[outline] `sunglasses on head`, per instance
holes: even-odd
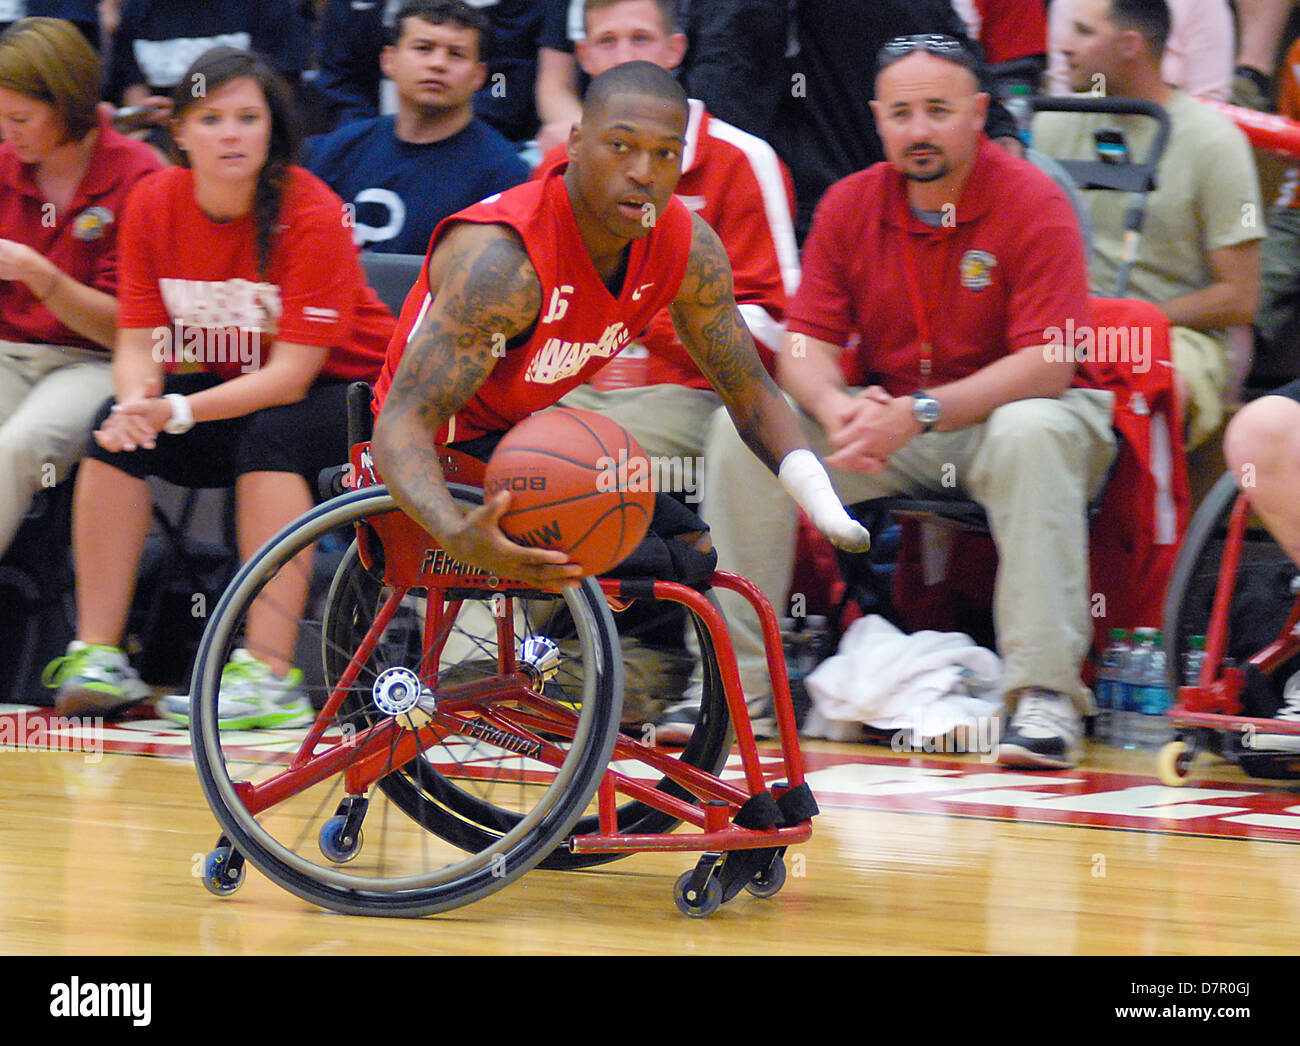
[[[973,56],[960,41],[953,37],[943,34],[918,34],[896,37],[887,42],[880,50],[877,64],[879,70],[917,51],[921,51],[957,62],[969,68],[973,67]]]

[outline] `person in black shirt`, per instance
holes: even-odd
[[[964,24],[947,0],[782,0],[691,0],[685,29],[690,42],[685,74],[686,88],[718,117],[770,142],[788,165],[794,179],[798,209],[795,228],[801,243],[807,232],[815,206],[831,183],[885,159],[870,108],[877,71],[876,57],[881,47],[896,36],[932,33],[957,37],[979,55],[978,45],[970,42]],[[980,86],[992,96],[985,133],[1019,155],[1023,154],[1014,119],[996,100],[997,92],[981,55]]]

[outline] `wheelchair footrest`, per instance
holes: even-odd
[[[812,827],[810,821],[798,825],[766,831],[749,831],[733,825],[715,832],[679,832],[667,834],[648,834],[638,835],[622,833],[575,836],[568,843],[572,853],[684,852],[746,850],[777,846],[786,846],[807,841],[811,837]]]

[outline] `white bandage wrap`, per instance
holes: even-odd
[[[866,551],[870,546],[870,536],[868,530],[849,515],[841,503],[822,464],[810,450],[802,448],[791,452],[781,462],[778,473],[781,484],[794,501],[803,509],[815,527],[836,545],[849,551]]]

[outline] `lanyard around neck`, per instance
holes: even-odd
[[[904,202],[905,216],[902,251],[905,279],[914,320],[920,341],[920,377],[922,390],[927,387],[932,373],[933,341],[928,313],[923,302],[915,257],[914,238],[909,226],[913,216]],[[942,268],[940,272],[940,287],[947,274],[956,234],[950,233],[947,237]]]

